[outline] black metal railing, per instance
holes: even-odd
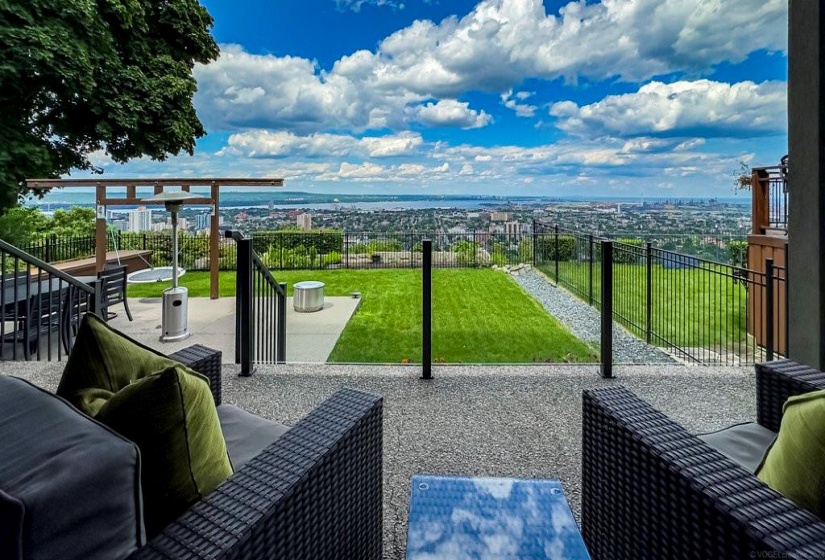
[[[60,360],[71,351],[77,327],[84,313],[102,311],[106,282],[95,277],[77,278],[60,271],[44,261],[4,241],[0,241],[0,308],[3,314],[0,324],[0,360]]]
[[[758,168],[754,168],[752,172],[753,221],[752,228],[754,234],[762,234],[766,228],[782,230],[787,230],[788,222],[788,167],[787,160],[783,157],[783,163],[778,166]]]
[[[234,240],[237,247],[236,286],[236,362],[241,364],[241,376],[250,376],[253,372],[254,364],[284,363],[286,359],[286,321],[287,287],[286,283],[279,283],[253,248],[253,239],[244,237],[239,231],[226,231],[226,237]]]
[[[52,263],[93,256],[95,251],[95,239],[93,235],[81,236],[66,236],[50,235],[32,241],[22,247],[23,251],[36,258],[47,263]]]
[[[634,335],[682,360],[692,363],[714,365],[740,365],[768,359],[787,352],[787,276],[784,268],[766,262],[765,272],[654,247],[635,239],[613,240],[554,227],[551,234],[537,232],[538,239],[547,238],[546,250],[537,252],[537,266],[553,281],[596,308],[601,309],[604,296],[610,298],[610,317]],[[611,264],[606,277],[605,262]],[[605,340],[603,336],[602,351],[604,355]]]

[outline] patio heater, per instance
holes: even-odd
[[[147,203],[164,203],[166,211],[171,213],[172,237],[172,287],[164,290],[162,300],[162,333],[160,337],[161,342],[173,342],[185,339],[190,336],[188,328],[188,288],[178,286],[178,239],[177,235],[178,213],[186,201],[198,197],[187,192],[179,191],[177,192],[162,192],[143,201]]]

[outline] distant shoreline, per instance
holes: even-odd
[[[651,204],[672,203],[706,203],[714,200],[719,203],[733,205],[751,205],[750,196],[724,197],[653,197],[579,196],[570,197],[556,196],[517,196],[509,197],[486,195],[373,195],[329,194],[298,192],[257,192],[228,190],[221,193],[221,208],[226,210],[249,208],[296,209],[330,210],[351,208],[369,210],[449,209],[454,208],[469,210],[512,205],[525,205],[529,206],[574,203],[613,203],[633,205],[644,203]],[[45,198],[27,200],[23,205],[39,207],[44,210],[66,209],[75,206],[94,207],[94,193],[60,191],[47,194]],[[110,209],[126,211],[135,206],[119,206]],[[114,195],[119,189],[113,189],[109,192]]]

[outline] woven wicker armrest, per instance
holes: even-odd
[[[785,359],[774,361],[756,365],[757,405],[757,420],[759,424],[775,432],[779,432],[783,406],[787,399],[792,396],[816,390],[825,389],[825,373],[804,365]]]
[[[378,559],[382,554],[382,397],[344,388],[321,404],[274,443],[130,558],[175,559],[213,558],[290,559],[323,559],[327,558]]]
[[[683,428],[623,387],[614,386],[583,393],[582,531],[587,547],[594,559],[729,558],[777,557],[788,558],[825,558],[825,523],[762,484],[757,478],[708,446]]]
[[[183,364],[204,375],[208,378],[210,386],[216,405],[221,405],[221,370],[222,352],[200,345],[193,345],[176,352],[168,357]]]

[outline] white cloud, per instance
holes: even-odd
[[[290,132],[280,131],[254,130],[231,135],[228,140],[228,145],[221,153],[258,158],[273,158],[298,156],[309,157],[343,157],[354,156],[376,158],[398,156],[411,154],[423,144],[423,140],[419,133],[405,132],[377,137],[368,136],[357,138],[352,136],[323,133],[317,133],[305,136],[299,136]]]
[[[517,102],[527,100],[535,92],[527,92],[523,91],[517,92],[514,96],[512,88],[506,92],[501,94],[500,98],[505,107],[514,111],[518,117],[528,118],[533,117],[538,107],[533,105]]]
[[[558,119],[557,126],[568,133],[593,137],[602,135],[623,136],[654,135],[661,136],[750,137],[785,133],[787,125],[786,100],[787,85],[783,82],[765,82],[759,85],[749,81],[733,84],[700,80],[696,81],[681,81],[670,84],[650,82],[634,93],[610,96],[598,102],[581,107],[570,101],[555,103],[549,112]]]
[[[431,102],[419,107],[415,110],[415,119],[429,127],[453,127],[465,129],[479,128],[485,126],[491,122],[491,116],[484,111],[477,111],[469,108],[469,103],[450,99],[443,99],[435,103]]]
[[[528,78],[552,80],[560,77],[574,82],[581,77],[598,80],[616,77],[628,81],[642,81],[661,74],[679,73],[700,74],[722,61],[739,62],[754,50],[785,51],[787,42],[787,0],[605,0],[599,3],[571,2],[548,16],[541,0],[483,0],[465,17],[449,17],[438,23],[419,20],[383,39],[375,51],[360,50],[339,59],[328,70],[300,57],[249,54],[237,45],[223,45],[220,58],[211,64],[195,68],[199,88],[195,103],[208,129],[233,130],[239,128],[282,128],[301,133],[340,129],[359,131],[388,127],[403,128],[410,119],[410,109],[430,99],[450,101],[473,89],[501,93]]]

